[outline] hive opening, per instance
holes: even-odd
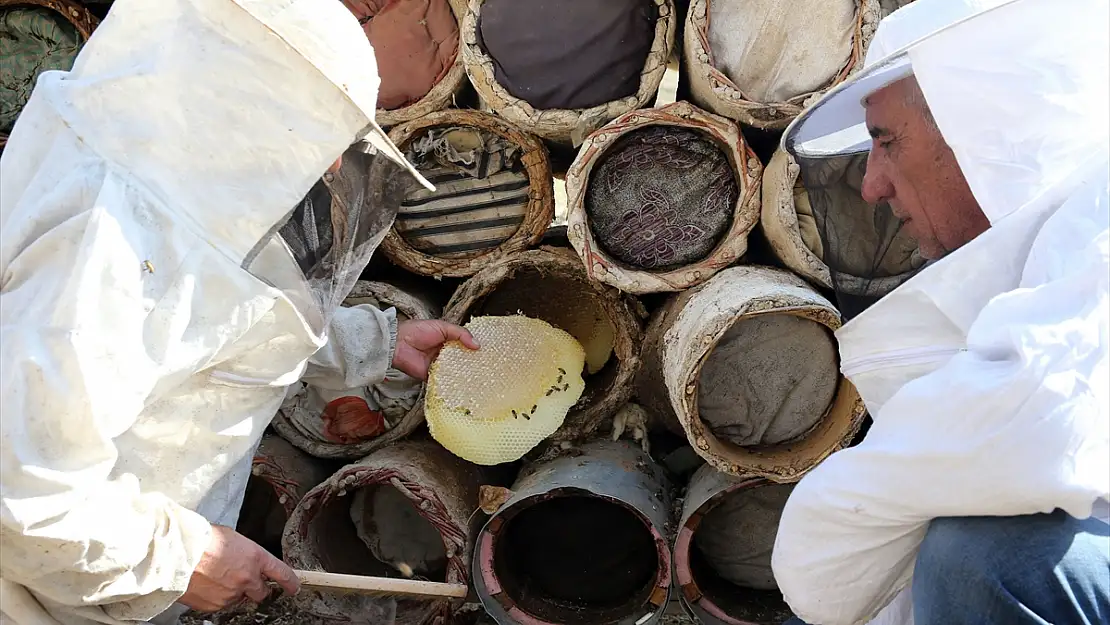
[[[793,485],[768,484],[762,486],[738,489],[727,494],[705,514],[695,530],[687,555],[692,579],[706,598],[730,617],[755,623],[782,623],[793,615],[775,585],[771,564],[771,558],[780,516]]]
[[[636,95],[654,39],[659,12],[652,0],[565,0],[559,3],[540,0],[486,0],[481,8],[476,29],[480,47],[493,61],[494,80],[510,95],[525,101],[536,109],[586,109]]]
[[[835,398],[840,380],[836,341],[826,326],[806,318],[790,314],[764,314],[742,318],[724,333],[705,360],[698,379],[698,414],[710,433],[722,443],[741,447],[783,444],[803,437],[815,427],[828,412]]]
[[[570,334],[581,344],[586,354],[586,363],[583,375],[586,387],[576,406],[589,405],[608,389],[617,376],[618,360],[614,353],[615,330],[609,316],[593,289],[586,281],[562,274],[548,273],[533,267],[523,267],[501,283],[472,309],[471,316],[503,316],[519,314],[544,321]]]
[[[555,493],[521,509],[501,526],[494,548],[494,572],[507,595],[523,611],[546,622],[572,625],[615,622],[633,614],[649,600],[660,572],[660,563],[654,538],[646,521],[624,504],[575,489]]]
[[[426,96],[447,74],[454,64],[458,52],[459,36],[458,21],[448,0],[344,0],[344,4],[356,17],[374,48],[380,80],[377,108],[387,110],[395,110],[414,104]]]
[[[308,526],[308,541],[324,570],[335,573],[400,578],[410,571],[415,578],[441,582],[446,581],[446,551],[439,531],[402,492],[388,484],[371,484],[353,490],[342,497],[335,497],[325,503]]]
[[[598,160],[590,174],[585,197],[585,209],[590,228],[600,247],[615,260],[631,268],[652,271],[665,271],[698,262],[714,251],[729,232],[740,192],[735,166],[725,148],[711,135],[694,129],[668,125],[654,125],[632,130],[615,141]]]
[[[251,474],[248,481],[236,531],[261,546],[276,557],[283,558],[283,553],[281,543],[284,527],[288,518],[286,510],[273,486],[263,478]]]
[[[750,101],[767,103],[782,102],[826,88],[833,82],[852,56],[857,20],[857,2],[853,0],[757,0],[730,1],[708,0],[707,31],[714,64]]]
[[[414,249],[429,255],[447,258],[469,258],[478,256],[502,245],[520,229],[528,212],[532,194],[529,174],[523,161],[524,149],[499,134],[474,126],[450,125],[430,127],[415,135],[405,147],[407,159],[436,187],[435,192],[415,187],[404,200],[398,213],[395,228],[403,240]]]

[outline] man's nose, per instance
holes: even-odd
[[[861,191],[863,199],[870,204],[876,205],[889,200],[893,195],[894,189],[888,177],[882,173],[882,167],[875,160],[873,151],[869,156],[865,174],[863,179]]]

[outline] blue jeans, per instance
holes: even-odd
[[[933,521],[921,546],[912,583],[915,625],[1096,625],[1110,623],[1110,526],[1094,519],[1080,521],[1060,511],[1054,513],[1015,517],[977,517],[937,519]],[[806,625],[795,617],[784,625]]]

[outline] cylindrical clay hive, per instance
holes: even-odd
[[[570,250],[545,247],[525,252],[487,267],[460,286],[445,309],[443,320],[462,325],[473,317],[523,314],[528,317],[542,320],[568,333],[581,343],[585,352],[585,391],[566,418],[556,437],[570,439],[586,436],[596,431],[603,421],[629,400],[633,379],[640,366],[641,314],[635,302],[618,291],[587,279],[578,258]]]
[[[839,297],[876,299],[888,293],[915,274],[924,265],[914,240],[901,230],[901,224],[886,205],[873,206],[863,200],[861,193],[867,158],[866,154],[821,160],[821,171],[810,173],[810,186],[819,185],[824,204],[813,205],[797,164],[787,151],[778,149],[764,172],[763,185],[762,229],[775,255],[791,270],[820,287],[837,290]]]
[[[752,127],[782,130],[813,99],[845,79],[863,63],[864,54],[879,21],[879,0],[691,0],[684,32],[684,61],[694,102],[710,111]]]
[[[525,467],[512,488],[512,493],[485,525],[477,540],[472,564],[474,587],[487,610],[500,625],[588,625],[603,623],[647,625],[658,621],[666,607],[671,585],[670,552],[667,544],[671,502],[666,476],[647,454],[626,441],[599,441],[586,444],[568,454]]]
[[[342,0],[358,19],[374,48],[380,83],[376,121],[385,128],[414,119],[449,106],[453,98],[466,81],[465,70],[459,50],[459,22],[466,9],[466,0]]]
[[[854,387],[839,375],[837,349],[832,333],[841,325],[836,308],[801,280],[785,271],[762,267],[744,266],[727,269],[701,286],[674,297],[653,317],[646,334],[643,372],[636,386],[641,405],[685,435],[696,451],[719,471],[732,474],[748,474],[780,480],[794,479],[849,442],[861,425],[865,408]]]
[[[555,215],[551,172],[546,151],[539,140],[494,115],[472,111],[451,110],[438,112],[394,128],[389,135],[419,171],[438,188],[434,191],[418,188],[412,190],[401,205],[393,228],[382,242],[382,250],[396,265],[418,274],[441,277],[467,277],[494,262],[537,244]]]
[[[674,39],[674,8],[671,0],[568,0],[554,3],[543,0],[476,0],[471,3],[462,27],[462,49],[468,75],[485,104],[500,116],[543,139],[567,145],[579,145],[588,134],[618,116],[647,104],[659,88]]]
[[[458,458],[431,441],[402,441],[345,467],[306,495],[290,518],[283,537],[285,560],[295,568],[348,574],[394,577],[413,577],[442,582],[468,584],[471,550],[471,524],[477,522],[478,494],[484,475],[479,468]],[[382,600],[350,595],[305,591],[296,597],[298,604],[311,615],[337,622],[356,623],[376,622],[386,611]],[[396,623],[445,623],[453,605],[443,601],[397,600]]]
[[[731,476],[717,471],[711,466],[704,465],[693,476],[687,488],[673,553],[676,584],[681,592],[680,599],[699,621],[707,625],[779,625],[792,616],[777,589],[771,566],[771,557],[782,511],[793,488],[793,484],[777,484],[761,478]]]
[[[359,458],[405,437],[422,423],[423,383],[391,368],[382,382],[365,388],[334,390],[303,384],[297,392],[288,396],[272,423],[276,431],[299,448],[317,457],[349,460]],[[405,289],[386,283],[359,280],[343,306],[369,305],[381,309],[396,308],[398,323],[407,319],[437,319],[440,310],[433,295],[415,284],[406,284]]]
[[[655,109],[636,111],[619,118],[589,137],[567,175],[568,237],[581,257],[590,277],[631,293],[676,291],[696,285],[737,260],[747,251],[747,236],[759,220],[761,165],[733,123],[682,102]]]

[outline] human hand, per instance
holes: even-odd
[[[193,573],[186,592],[177,602],[202,612],[214,612],[231,606],[246,598],[258,604],[269,596],[268,580],[274,581],[290,594],[298,593],[300,583],[294,571],[283,562],[252,541],[228,527],[213,525],[210,544]]]
[[[426,381],[429,368],[444,344],[449,341],[458,340],[466,347],[473,350],[479,349],[479,345],[470,333],[462,327],[439,320],[414,320],[398,323],[397,338],[392,367],[414,378]]]

